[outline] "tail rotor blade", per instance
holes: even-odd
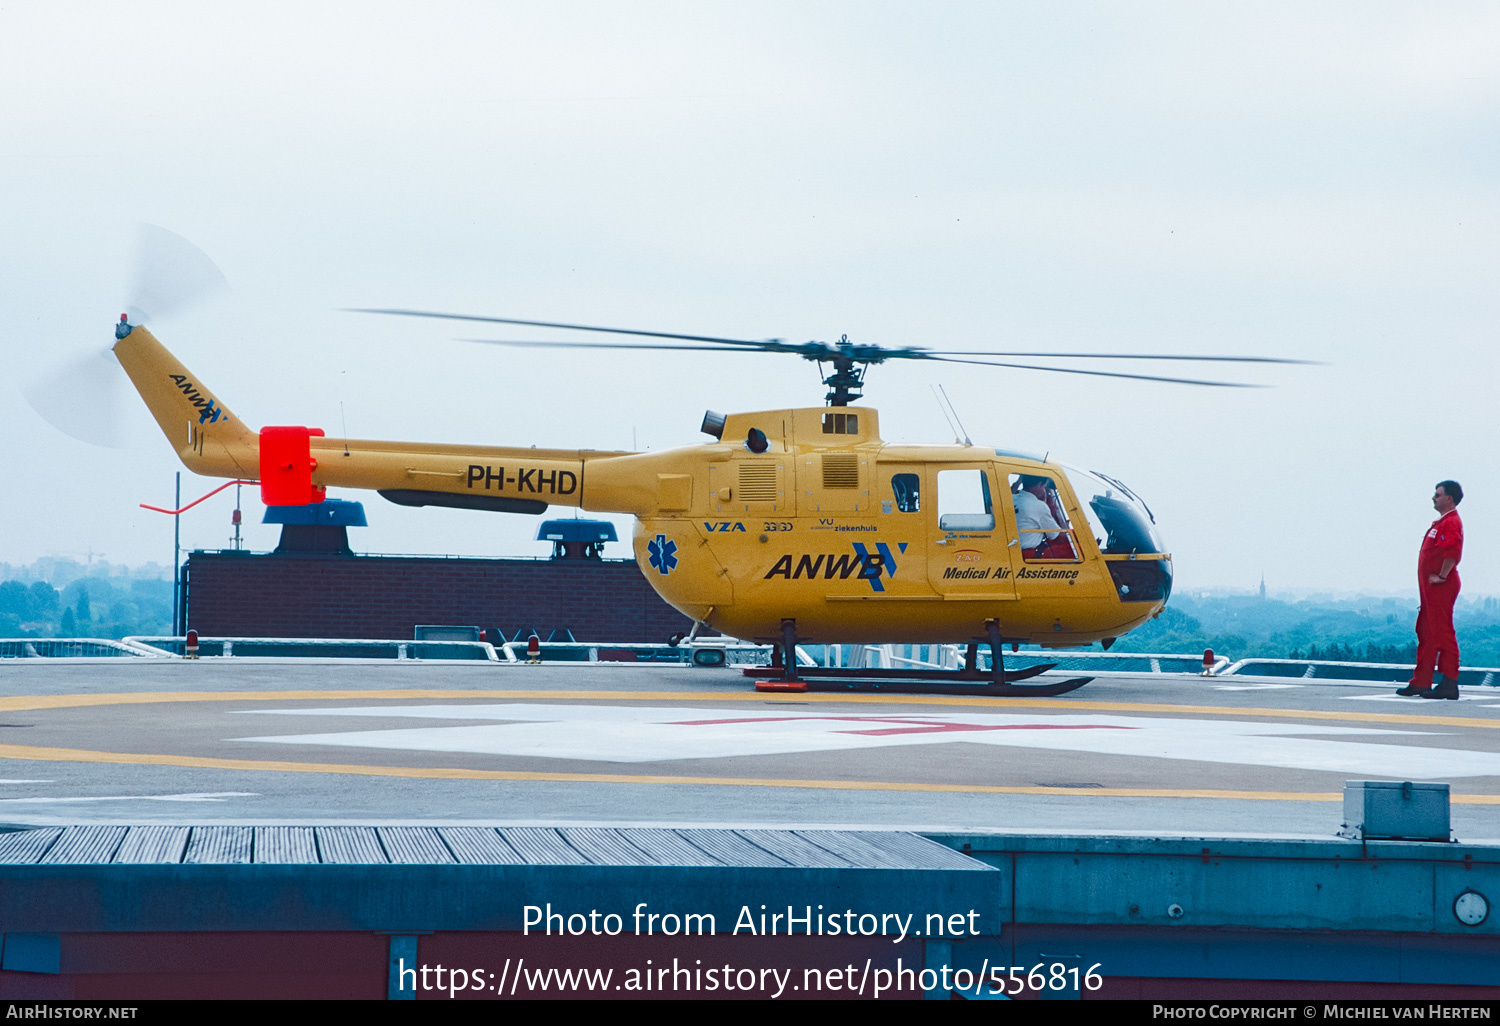
[[[99,349],[76,356],[23,388],[21,393],[34,411],[55,428],[81,441],[109,448],[124,448],[129,442],[126,414],[127,395],[123,387],[125,376],[110,349]]]
[[[228,287],[227,280],[210,258],[184,237],[155,225],[142,223],[137,228],[136,255],[126,310],[133,324],[169,317]]]

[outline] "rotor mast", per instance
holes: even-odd
[[[857,369],[853,359],[841,356],[833,359],[834,373],[823,379],[823,383],[831,389],[824,398],[828,406],[843,407],[862,398],[862,382],[864,369],[862,365]]]
[[[833,373],[822,380],[831,389],[824,398],[828,406],[843,407],[862,398],[862,388],[865,371],[871,363],[881,362],[864,353],[858,359],[852,352],[855,348],[848,340],[847,335],[842,335],[838,343],[831,347],[837,351],[830,353],[807,354],[806,358],[817,362],[821,373],[825,362],[832,363]]]

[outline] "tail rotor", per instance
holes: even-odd
[[[20,388],[23,396],[34,411],[55,428],[79,440],[103,447],[122,448],[129,444],[127,411],[133,403],[133,394],[112,350],[113,340],[108,345],[63,347],[68,351],[48,369]],[[208,256],[182,236],[155,225],[142,223],[137,228],[129,289],[115,338],[128,334],[128,327],[174,316],[229,287],[224,275]]]

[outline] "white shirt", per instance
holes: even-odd
[[[1022,490],[1013,496],[1018,528],[1020,532],[1020,544],[1023,549],[1033,549],[1059,536],[1061,528],[1054,518],[1046,503],[1030,492]]]

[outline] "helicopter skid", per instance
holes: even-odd
[[[946,679],[918,678],[907,676],[884,677],[872,679],[848,676],[807,678],[794,680],[776,679],[755,681],[755,690],[762,692],[867,692],[901,694],[937,694],[1006,697],[1052,697],[1069,693],[1092,681],[1092,677],[1080,677],[1053,683],[1028,685],[983,683],[969,683],[949,675]]]
[[[951,683],[969,688],[978,683],[994,684],[991,674],[945,670],[897,669],[860,669],[829,667],[797,667],[798,678],[829,678],[841,680],[878,681],[922,681]],[[1004,681],[1006,685],[1034,677],[1054,668],[1057,664],[1042,664],[1022,669],[1004,671]],[[743,674],[752,677],[763,677],[767,670],[764,666],[743,668]]]

